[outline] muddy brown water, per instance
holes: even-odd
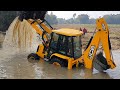
[[[35,30],[32,30],[32,29],[28,23],[26,21],[22,22],[18,22],[16,18],[10,26],[6,34],[4,42],[1,46],[1,47],[3,46],[5,48],[0,48],[0,79],[120,79],[120,51],[113,51],[113,57],[117,66],[115,69],[111,70],[112,69],[107,70],[104,72],[98,72],[97,70],[93,69],[93,71],[89,69],[84,68],[84,66],[78,68],[74,68],[71,70],[66,69],[68,68],[57,67],[43,60],[42,60],[35,62],[30,62],[27,60],[27,56],[31,53],[35,51],[36,51],[36,47],[41,43],[40,39],[41,38],[37,36]],[[16,27],[16,25],[18,26],[20,27]],[[17,51],[20,50],[20,52]],[[32,37],[34,38],[31,38]],[[17,48],[18,47],[20,48]]]
[[[18,53],[10,51],[7,52],[7,49],[5,50],[1,48],[0,51],[0,78],[3,79],[120,79],[120,59],[119,61],[120,55],[120,51],[113,51],[113,54],[114,60],[117,66],[115,69],[109,69],[104,72],[98,72],[97,70],[93,69],[93,71],[88,69],[85,69],[84,66],[78,67],[79,68],[74,68],[71,70],[66,69],[68,68],[58,67],[57,67],[43,60],[42,60],[35,62],[29,62],[27,59],[27,55],[30,53]]]

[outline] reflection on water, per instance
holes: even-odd
[[[116,68],[111,70],[111,69],[106,71],[110,76],[111,77],[115,79],[120,79],[120,50],[115,50],[117,51],[113,51],[113,56],[116,66]]]
[[[2,43],[0,41],[0,48],[2,48]]]
[[[113,79],[120,78],[120,61],[117,59],[120,58],[120,52],[116,52],[113,54],[115,59],[115,64],[116,62],[117,66],[114,70],[108,70],[104,72],[98,72],[98,71],[94,69],[92,70],[84,68],[83,66],[78,68],[73,68],[72,70],[68,70],[67,68],[56,67],[53,65],[48,63],[43,60],[42,60],[35,62],[29,62],[27,59],[27,53],[25,54],[19,54],[5,55],[0,49],[0,54],[2,55],[0,59],[0,78],[3,79],[34,79]]]

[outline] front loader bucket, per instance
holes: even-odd
[[[27,19],[25,20],[30,19],[37,19],[44,20],[45,16],[45,15],[47,11],[20,11],[19,18],[20,21],[23,21],[23,19]]]

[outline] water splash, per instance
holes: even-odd
[[[7,31],[6,32],[5,41],[4,39],[3,45],[3,49],[8,49],[6,50],[10,49],[10,51],[23,52],[29,52],[36,51],[37,47],[41,42],[41,39],[40,38],[42,37],[38,36],[38,35],[34,29],[27,21],[26,19],[25,21],[25,19],[21,22],[18,18],[17,16],[10,25]]]

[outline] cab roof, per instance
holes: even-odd
[[[53,30],[51,31],[57,34],[68,36],[80,36],[84,33],[82,31],[74,29],[66,28],[61,28],[63,29]]]

